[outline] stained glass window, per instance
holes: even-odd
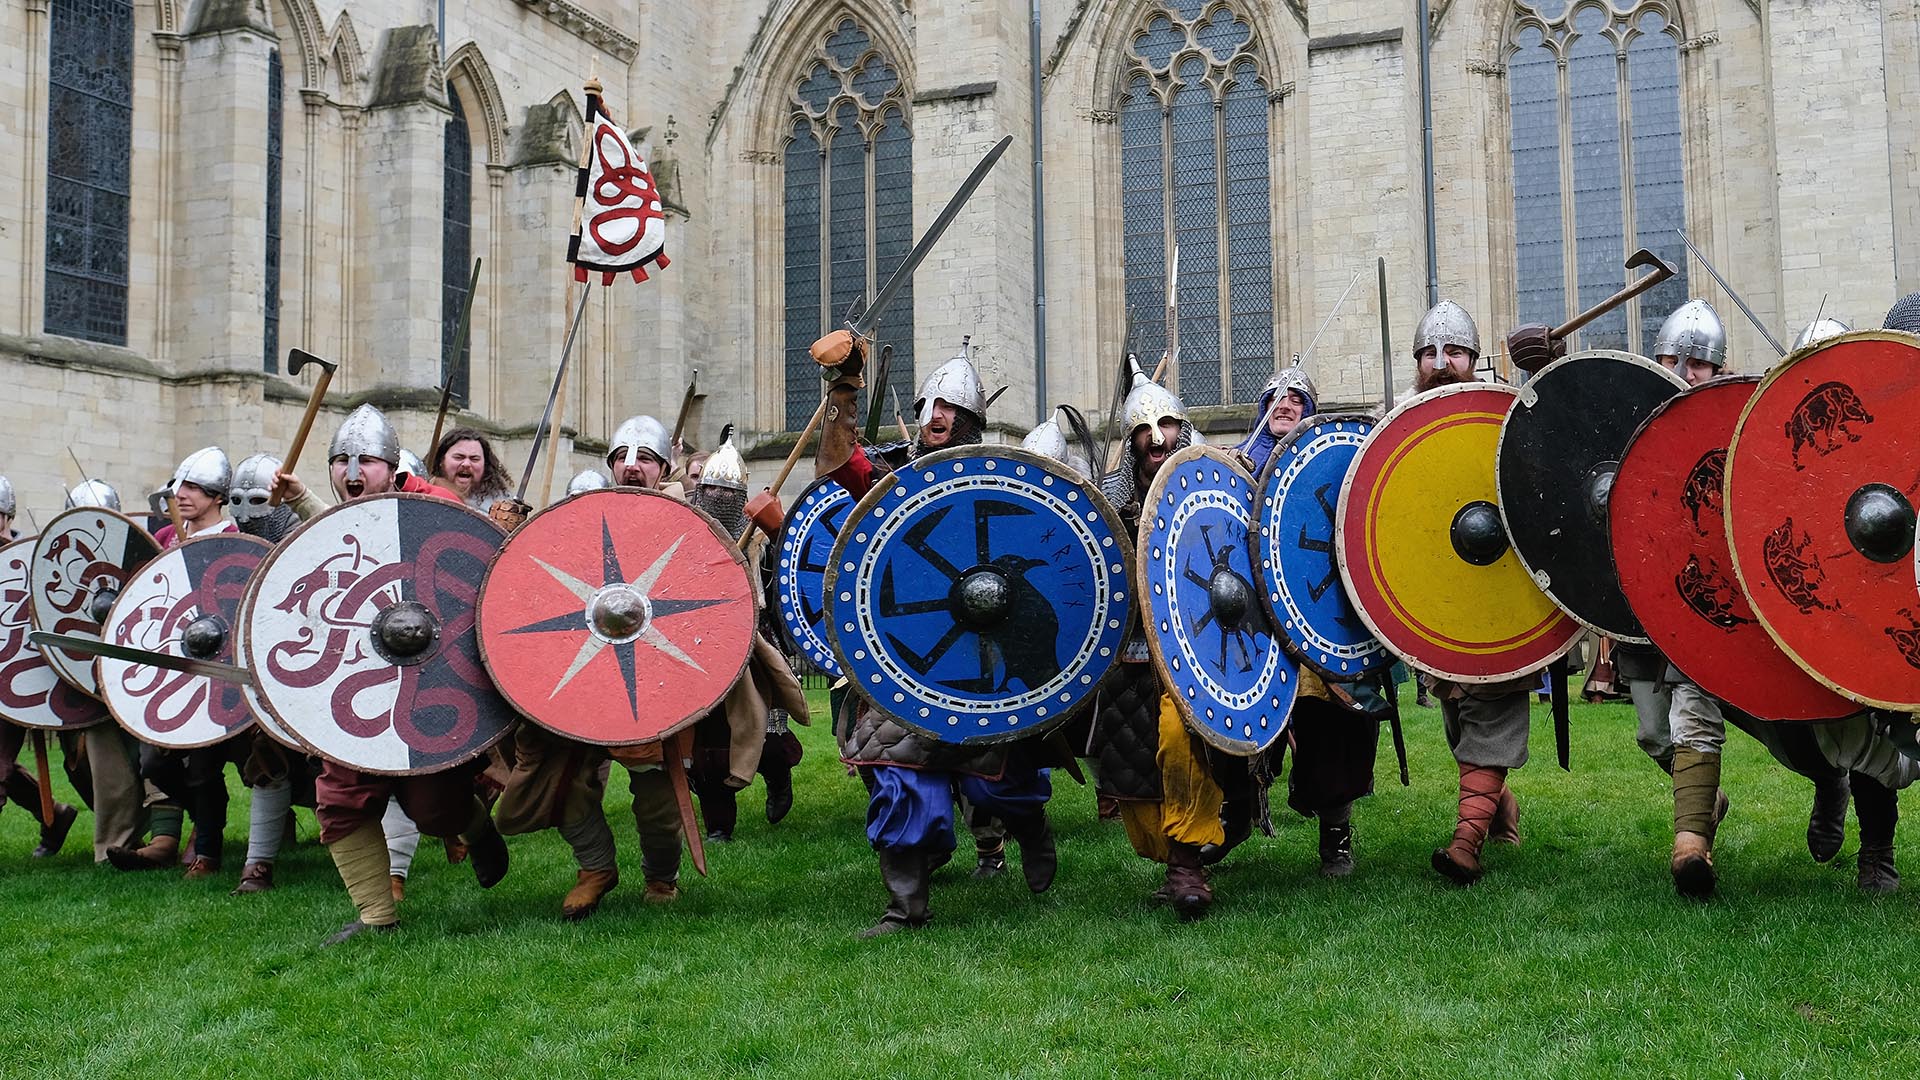
[[[279,371],[278,359],[280,308],[281,200],[283,137],[282,97],[283,93],[283,75],[280,52],[276,49],[269,52],[267,87],[267,171],[265,247],[263,272],[264,290],[264,335],[263,368],[267,373]]]
[[[1649,355],[1661,321],[1687,297],[1687,255],[1675,231],[1685,225],[1685,197],[1679,85],[1679,41],[1664,4],[1613,0],[1567,1],[1516,2],[1507,80],[1510,93],[1518,312],[1521,321],[1555,324],[1609,296],[1626,282],[1623,260],[1631,250],[1647,247],[1681,268],[1680,274],[1581,330],[1581,347],[1629,349]]]
[[[808,348],[818,336],[840,325],[856,301],[869,301],[912,247],[912,137],[907,122],[907,93],[896,68],[855,20],[844,17],[830,30],[800,76],[791,99],[791,128],[784,155],[784,266],[785,424],[790,430],[804,427],[819,404],[821,384]],[[876,329],[875,342],[894,347],[888,383],[906,406],[914,392],[912,293],[910,282],[891,300]]]
[[[447,90],[451,113],[444,130],[443,186],[444,190],[443,225],[442,346],[442,380],[451,379],[451,395],[463,404],[468,397],[470,342],[463,342],[458,356],[453,355],[461,313],[467,295],[471,269],[472,155],[470,134],[460,98],[450,81]]]
[[[1167,282],[1178,249],[1179,389],[1186,404],[1203,405],[1252,401],[1275,369],[1270,196],[1270,98],[1249,24],[1228,5],[1183,0],[1150,9],[1129,44],[1129,62],[1117,112],[1121,140],[1122,221],[1127,305],[1132,310],[1135,352],[1156,361],[1169,342],[1166,322]]]
[[[119,345],[127,344],[128,275],[133,15],[132,4],[121,0],[54,0],[51,11],[44,324],[48,333]]]

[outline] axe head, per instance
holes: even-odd
[[[1628,257],[1624,265],[1626,269],[1630,270],[1642,267],[1656,267],[1663,271],[1663,279],[1677,274],[1678,268],[1666,261],[1649,249],[1641,248]]]
[[[287,370],[290,375],[297,374],[309,365],[319,365],[329,376],[337,370],[337,364],[298,348],[292,348],[289,352]]]

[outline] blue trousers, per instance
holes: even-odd
[[[934,854],[951,852],[954,847],[954,787],[972,804],[1005,820],[1022,818],[1042,810],[1051,794],[1049,769],[1011,770],[997,781],[940,771],[874,765],[869,769],[870,797],[867,818],[867,838],[875,849],[920,849]]]

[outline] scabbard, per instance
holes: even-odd
[[[1570,771],[1570,720],[1568,682],[1568,662],[1563,656],[1551,663],[1548,669],[1558,762],[1563,770]]]

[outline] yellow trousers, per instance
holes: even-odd
[[[1221,816],[1223,792],[1209,772],[1203,745],[1184,723],[1170,695],[1160,696],[1156,761],[1161,775],[1162,797],[1158,802],[1127,800],[1120,802],[1121,817],[1132,846],[1141,857],[1160,862],[1167,862],[1169,840],[1198,846],[1225,842]]]

